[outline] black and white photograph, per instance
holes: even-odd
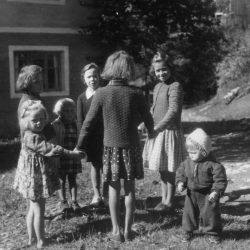
[[[250,244],[250,0],[0,0],[0,250],[31,250],[35,249],[56,250],[204,250],[247,250]]]

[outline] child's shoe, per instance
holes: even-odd
[[[220,244],[221,242],[221,237],[216,235],[213,235],[209,237],[209,242],[213,244]]]
[[[67,201],[68,200],[62,200],[64,201],[60,201],[59,204],[59,209],[62,213],[63,212],[68,209],[69,209],[69,205]]]
[[[81,208],[77,202],[78,201],[72,201],[71,206],[71,207],[73,210],[74,211],[78,211],[80,208],[81,210]]]
[[[192,232],[185,232],[183,235],[182,242],[187,242],[191,241],[194,236]]]
[[[123,243],[125,241],[124,236],[124,235],[120,233],[119,234],[115,234],[111,233],[108,235],[108,237],[111,241],[116,242]]]

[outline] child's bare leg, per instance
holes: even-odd
[[[76,174],[70,174],[68,175],[68,179],[70,194],[72,202],[76,201],[77,199],[77,189],[76,178]]]
[[[100,188],[101,178],[100,171],[100,167],[97,163],[93,163],[92,165],[91,163],[91,180],[94,193],[94,200],[98,200],[98,198],[101,198]]]
[[[120,233],[120,225],[119,221],[120,211],[120,190],[121,186],[120,184],[120,180],[116,181],[110,181],[109,186],[109,206],[110,210],[111,218],[113,229],[113,234],[116,235]]]
[[[59,176],[60,184],[60,189],[58,191],[59,198],[61,201],[65,201],[66,199],[66,174],[61,175]]]
[[[124,234],[127,235],[131,232],[131,228],[133,223],[133,218],[135,206],[135,181],[133,180],[124,180],[125,198],[126,215],[125,216],[125,225]]]
[[[174,172],[164,171],[165,172],[160,172],[161,178],[162,199],[162,203],[170,207],[172,207],[173,204],[173,200],[175,192],[175,187],[174,183],[175,179],[175,174]]]
[[[37,201],[32,201],[32,207],[34,211],[34,227],[37,239],[37,248],[42,248],[44,245],[44,219],[45,203],[45,199],[41,199]]]
[[[32,243],[32,242],[34,235],[34,226],[33,228],[34,222],[34,214],[33,207],[31,203],[33,201],[29,201],[29,204],[27,204],[29,208],[27,210],[27,214],[26,219],[28,235],[28,245],[31,245]]]

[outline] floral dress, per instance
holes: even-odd
[[[55,191],[59,189],[59,181],[56,175],[56,169],[53,169],[53,166],[49,165],[49,157],[55,156],[59,156],[65,153],[63,148],[60,146],[52,144],[46,141],[44,134],[37,134],[30,131],[26,131],[23,138],[15,177],[13,187],[25,198],[32,200],[38,200],[42,198],[47,198],[51,196]]]

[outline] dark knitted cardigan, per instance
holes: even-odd
[[[154,93],[154,97],[153,104],[151,110],[152,111],[155,125],[155,130],[160,131],[167,129],[179,129],[181,126],[181,116],[182,110],[183,94],[183,90],[181,84],[177,82],[173,82],[168,84],[160,82],[155,86]]]
[[[188,187],[190,190],[198,192],[205,192],[210,193],[211,191],[215,191],[222,196],[227,186],[227,178],[224,166],[218,162],[211,152],[207,157],[198,162],[195,162],[190,159],[186,159],[178,168],[176,174],[176,184],[183,182],[185,187]]]
[[[132,87],[121,81],[113,81],[110,84],[102,88],[97,89],[91,104],[91,106],[81,129],[77,145],[77,149],[84,149],[87,135],[89,134],[99,115],[103,115],[104,129],[104,146],[127,148],[140,145],[139,137],[137,127],[143,121],[149,133],[153,133],[153,119],[151,115],[143,93],[135,87]]]
[[[93,127],[88,135],[85,150],[88,156],[88,161],[93,162],[102,163],[103,145],[103,135],[104,131],[103,126],[102,116],[99,116]],[[78,97],[77,102],[77,120],[78,132],[80,133],[81,128],[84,121],[91,105],[92,99],[93,101],[93,96],[87,100],[86,95],[86,91],[85,91]]]

